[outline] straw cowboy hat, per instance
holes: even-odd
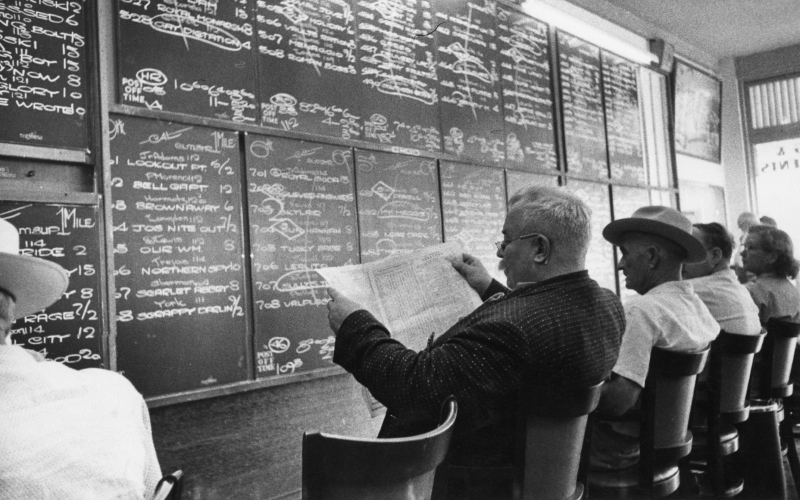
[[[685,262],[692,263],[704,261],[707,257],[707,252],[701,242],[692,235],[692,223],[688,218],[673,208],[662,206],[646,206],[636,210],[630,218],[623,218],[610,223],[603,230],[603,237],[611,243],[618,245],[624,233],[633,232],[639,232],[657,235],[665,238],[681,246],[688,253]]]
[[[0,217],[0,288],[13,296],[16,304],[16,319],[39,311],[49,306],[59,299],[68,287],[69,279],[67,271],[58,264],[43,259],[19,254],[19,235],[16,227],[4,219]]]

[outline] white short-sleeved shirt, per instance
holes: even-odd
[[[719,335],[720,327],[698,295],[694,291],[692,284],[688,281],[672,281],[653,288],[644,295],[630,298],[624,305],[626,320],[626,328],[623,337],[619,357],[613,371],[643,387],[648,372],[651,351],[654,346],[676,351],[695,352],[703,349]]]
[[[103,500],[146,500],[151,498],[161,474],[153,443],[148,410],[141,396],[124,376],[106,370],[90,368],[78,371],[54,362],[39,362],[27,351],[15,345],[0,345],[0,499]]]
[[[778,277],[770,273],[765,273],[758,276],[756,280],[745,285],[758,309],[761,323],[766,325],[770,318],[781,318],[793,321],[800,321],[800,291],[786,278]]]
[[[733,269],[725,269],[706,276],[692,279],[688,281],[719,324],[721,329],[729,333],[748,335],[758,335],[761,331],[761,326],[758,309],[745,286],[739,282]]]

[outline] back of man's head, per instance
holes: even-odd
[[[711,223],[698,223],[693,225],[700,230],[701,240],[707,250],[712,250],[715,248],[719,248],[724,259],[729,262],[732,256],[735,243],[733,236],[729,233],[725,227],[718,223],[713,222]]]
[[[748,231],[750,227],[761,224],[758,217],[755,213],[749,212],[742,212],[737,219],[737,225],[741,231]]]
[[[759,220],[761,224],[777,228],[777,221],[773,218],[765,215],[760,217]]]
[[[521,232],[535,231],[547,236],[552,246],[551,251],[554,260],[565,262],[584,262],[591,236],[591,210],[581,199],[565,190],[546,186],[532,186],[518,191],[509,199],[509,212],[518,212],[521,222]]]

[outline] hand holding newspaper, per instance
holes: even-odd
[[[462,259],[462,250],[457,243],[451,242],[422,249],[410,254],[397,255],[366,264],[322,269],[317,270],[329,284],[370,312],[387,327],[393,338],[416,352],[424,349],[430,337],[437,338],[462,317],[470,313],[482,303],[478,295],[452,265],[453,259]],[[369,396],[368,403],[372,416],[376,416],[374,409],[374,399]]]

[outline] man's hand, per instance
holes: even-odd
[[[358,310],[364,309],[361,305],[349,299],[336,289],[331,287],[327,291],[331,299],[327,304],[329,324],[334,334],[338,334],[341,325],[349,315]]]
[[[484,293],[492,282],[492,278],[478,258],[463,252],[460,260],[457,258],[451,261],[453,266],[466,280],[473,289],[480,295]]]

